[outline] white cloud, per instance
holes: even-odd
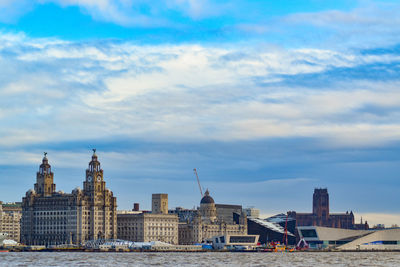
[[[342,53],[336,51],[312,49],[290,50],[271,48],[219,48],[197,45],[179,45],[139,46],[128,43],[80,43],[41,39],[31,39],[21,35],[4,35],[0,36],[6,42],[0,49],[0,63],[3,70],[0,88],[1,105],[0,118],[2,125],[0,146],[14,146],[49,141],[57,142],[107,138],[119,136],[144,140],[219,141],[250,140],[277,137],[316,137],[328,140],[331,145],[366,146],[399,140],[400,124],[397,111],[400,107],[399,83],[395,81],[366,81],[350,80],[322,86],[317,89],[285,84],[285,77],[323,72],[337,67],[356,68],[361,65],[377,63],[390,64],[396,57]],[[387,111],[384,115],[361,111],[367,106],[374,106]],[[271,81],[282,82],[272,87]]]
[[[179,0],[157,1],[133,0],[30,0],[32,1],[24,0],[15,1],[9,0],[0,0],[0,21],[8,23],[14,22],[22,16],[31,11],[37,6],[49,3],[57,4],[63,7],[78,6],[84,14],[89,14],[94,20],[110,22],[120,25],[130,27],[134,26],[147,27],[178,27],[177,24],[163,15],[170,10],[179,12],[186,16],[196,20],[219,15],[225,12],[231,5],[227,4],[218,4],[212,1],[206,0],[201,1],[195,0]],[[179,25],[179,27],[184,27],[184,25]]]
[[[384,224],[386,228],[387,227],[391,227],[393,225],[400,225],[400,214],[393,213],[389,214],[385,213],[357,213],[355,219],[355,223],[360,223],[361,216],[362,217],[364,224],[366,220],[371,228],[375,225],[380,224]]]

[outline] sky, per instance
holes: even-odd
[[[131,209],[134,202],[139,202],[143,209],[151,209],[151,193],[169,193],[169,208],[180,206],[187,208],[198,207],[201,197],[193,169],[197,168],[202,188],[208,188],[216,203],[235,204],[257,208],[266,216],[288,211],[311,212],[313,188],[329,188],[331,212],[354,211],[357,221],[361,217],[371,223],[400,224],[399,198],[400,172],[400,7],[399,1],[347,0],[274,1],[270,0],[167,0],[161,1],[127,0],[0,0],[0,201],[19,201],[34,184],[43,153],[47,152],[58,190],[69,192],[83,183],[87,166],[94,147],[101,162],[107,184],[117,198],[119,209]]]

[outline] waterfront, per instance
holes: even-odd
[[[0,266],[147,266],[151,265],[166,266],[268,266],[280,267],[299,266],[391,266],[398,266],[400,262],[400,252],[360,252],[356,253],[330,252],[283,253],[84,253],[86,252],[68,253],[27,252],[25,253],[0,253]]]

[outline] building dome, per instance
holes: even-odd
[[[34,189],[30,189],[26,192],[29,194],[35,194],[36,193]]]
[[[77,187],[76,188],[72,190],[72,194],[78,194],[82,192],[81,188],[79,186]]]
[[[203,198],[201,200],[200,204],[213,204],[215,203],[213,198],[210,195],[208,189],[207,189],[205,193]]]
[[[100,161],[99,163],[98,158],[96,154],[96,149],[93,149],[93,152],[92,159],[89,163],[89,168],[87,169],[91,172],[95,172],[94,171],[98,172],[101,171],[100,165]]]

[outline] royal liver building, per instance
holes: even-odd
[[[22,201],[21,242],[28,245],[37,245],[82,244],[87,240],[104,239],[117,238],[117,224],[116,199],[111,191],[107,188],[103,176],[103,171],[94,150],[88,169],[86,171],[86,179],[83,183],[83,191],[78,187],[73,190],[70,195],[61,191],[56,192],[56,186],[54,183],[54,176],[45,153],[43,160],[38,172],[34,189],[30,189],[26,194]]]

